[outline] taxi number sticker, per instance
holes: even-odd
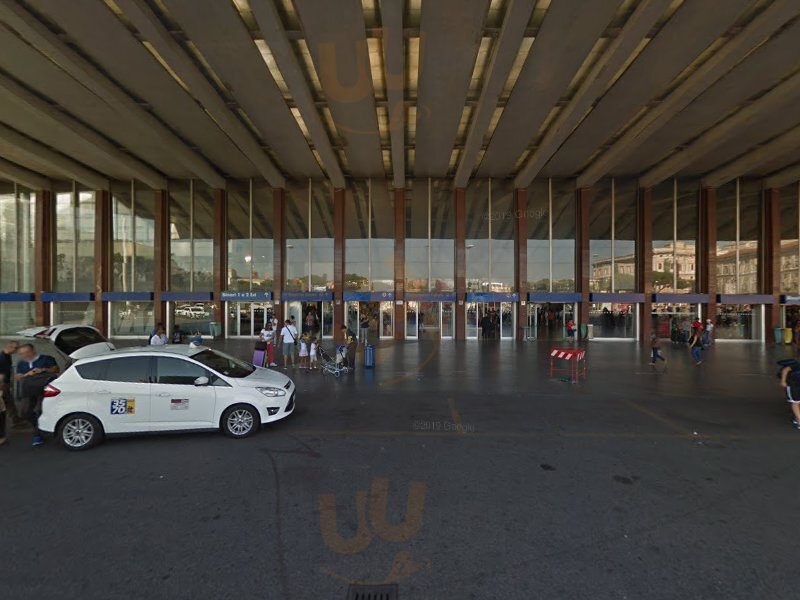
[[[116,399],[111,399],[110,412],[113,415],[118,415],[135,414],[135,399],[114,398]]]

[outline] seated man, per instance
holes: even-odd
[[[43,399],[44,387],[58,375],[59,369],[54,358],[50,356],[38,354],[32,344],[22,344],[18,351],[20,359],[16,371],[16,377],[19,387],[19,394],[25,408],[23,412],[26,419],[30,422],[34,429],[32,446],[38,446],[43,443],[43,439],[37,427],[38,417],[41,412],[41,404]]]

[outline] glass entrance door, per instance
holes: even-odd
[[[394,329],[393,325],[394,317],[394,303],[390,301],[384,301],[380,303],[380,320],[381,324],[380,337],[382,339],[392,339],[394,336]]]
[[[286,317],[289,319],[294,318],[299,332],[309,331],[318,332],[321,330],[322,338],[329,339],[333,337],[333,303],[325,301],[317,302],[290,301],[285,303]],[[306,324],[306,320],[310,314],[313,321],[313,325]]]
[[[418,314],[419,336],[428,339],[440,339],[442,334],[441,327],[441,303],[437,302],[420,302]]]
[[[454,336],[454,321],[453,302],[441,302],[441,317],[440,330],[442,339],[452,339]]]
[[[509,340],[514,339],[515,319],[515,312],[513,309],[513,303],[509,302],[504,302],[500,304],[500,338]]]
[[[419,335],[418,328],[418,313],[419,303],[415,301],[406,302],[406,339],[418,339]]]
[[[539,304],[529,304],[527,314],[529,333],[530,337],[534,339],[557,340],[567,339],[566,325],[570,321],[575,322],[575,304],[549,303],[541,303]]]
[[[465,305],[465,311],[466,319],[465,317],[466,331],[466,339],[477,339],[479,331],[478,327],[479,321],[479,310],[478,303],[474,302],[467,302]]]

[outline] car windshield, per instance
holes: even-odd
[[[208,349],[192,355],[192,358],[212,370],[216,372],[232,378],[244,378],[251,374],[255,371],[255,367],[243,361],[223,353]]]
[[[57,337],[55,341],[55,346],[65,354],[69,355],[78,350],[91,344],[102,343],[106,341],[96,330],[88,327],[81,327],[77,328],[64,329]]]

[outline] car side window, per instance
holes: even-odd
[[[156,382],[160,384],[194,385],[195,380],[200,377],[208,377],[211,382],[214,378],[214,375],[199,365],[182,359],[169,357],[159,357],[156,359],[157,371],[157,375]]]
[[[103,362],[107,363],[106,372],[103,378],[105,381],[135,383],[148,383],[151,381],[150,372],[150,357],[144,356],[137,356],[133,357],[124,357],[112,359]]]
[[[87,380],[103,380],[105,376],[106,368],[108,361],[95,361],[90,363],[80,364],[75,367],[82,379]]]

